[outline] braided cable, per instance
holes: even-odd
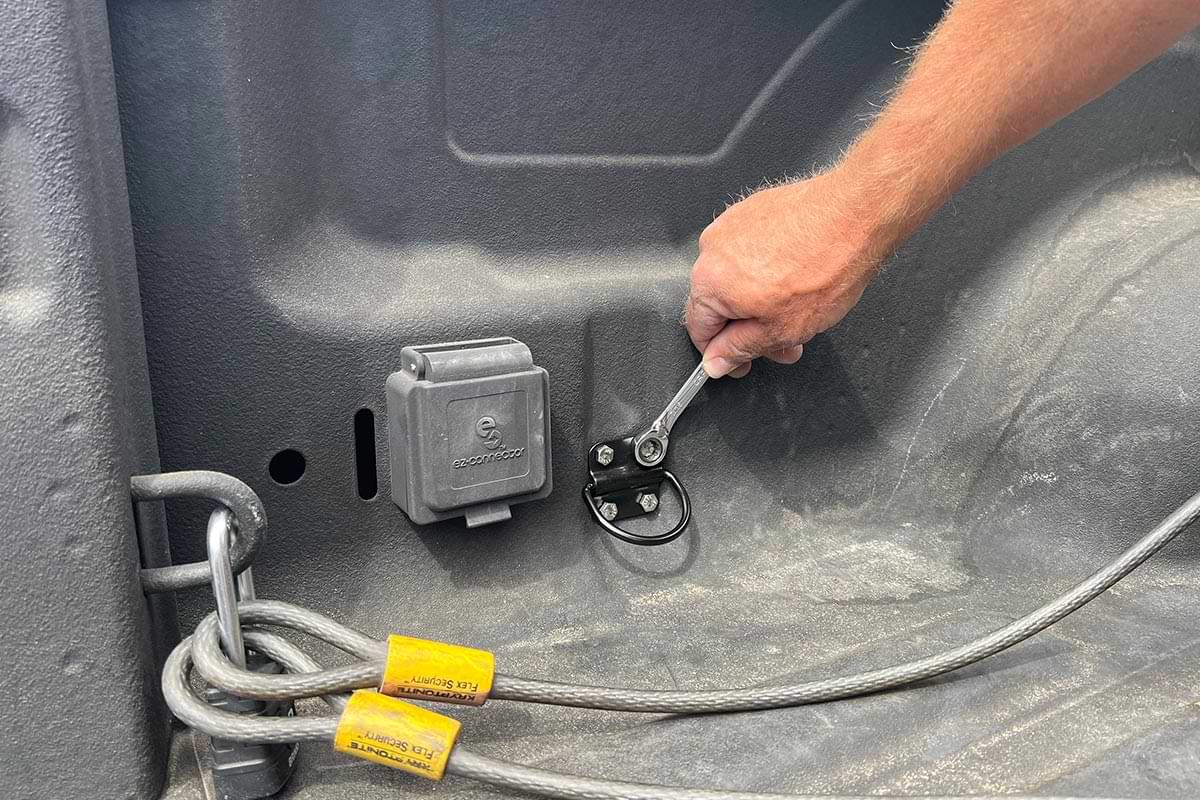
[[[490,698],[618,711],[669,713],[705,713],[755,710],[809,704],[883,691],[934,677],[973,664],[1026,640],[1069,615],[1114,585],[1171,541],[1200,515],[1200,492],[1189,499],[1112,562],[1046,604],[995,631],[960,646],[922,658],[874,670],[791,685],[710,690],[655,690],[581,685],[496,674]],[[214,685],[242,696],[272,700],[343,693],[349,690],[379,685],[386,646],[325,616],[279,601],[250,601],[239,606],[244,622],[290,627],[339,646],[366,660],[353,665],[302,675],[261,675],[240,669],[226,659],[217,641],[215,616],[210,616],[198,627],[192,648],[198,671]]]

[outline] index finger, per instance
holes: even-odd
[[[691,339],[697,350],[703,353],[709,343],[724,327],[732,318],[717,298],[700,287],[693,286],[685,307],[684,321]]]

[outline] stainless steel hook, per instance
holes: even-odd
[[[253,598],[253,580],[248,569],[242,573],[242,577],[235,578],[231,559],[232,541],[236,526],[232,512],[227,507],[220,507],[210,514],[207,529],[207,550],[218,617],[218,626],[221,643],[230,661],[244,669],[247,663],[245,647],[238,610],[239,586],[245,599]]]

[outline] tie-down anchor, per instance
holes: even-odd
[[[664,409],[646,430],[634,436],[595,444],[589,451],[588,460],[589,480],[583,491],[584,498],[597,523],[613,536],[630,543],[641,545],[659,545],[672,541],[682,533],[690,520],[691,509],[689,496],[676,477],[663,466],[667,454],[670,430],[707,380],[702,364],[697,366]],[[662,534],[643,535],[627,531],[614,524],[617,520],[653,513],[659,508],[662,486],[668,481],[679,495],[681,504],[680,519],[673,528]]]

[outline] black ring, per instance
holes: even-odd
[[[592,493],[593,483],[588,483],[583,488],[583,496],[596,521],[611,535],[628,543],[644,546],[651,546],[665,544],[679,537],[690,522],[691,508],[689,495],[675,476],[669,470],[663,470],[663,474],[670,482],[680,497],[682,509],[680,519],[672,529],[662,534],[648,535],[635,534],[621,529],[603,517],[600,513]]]

